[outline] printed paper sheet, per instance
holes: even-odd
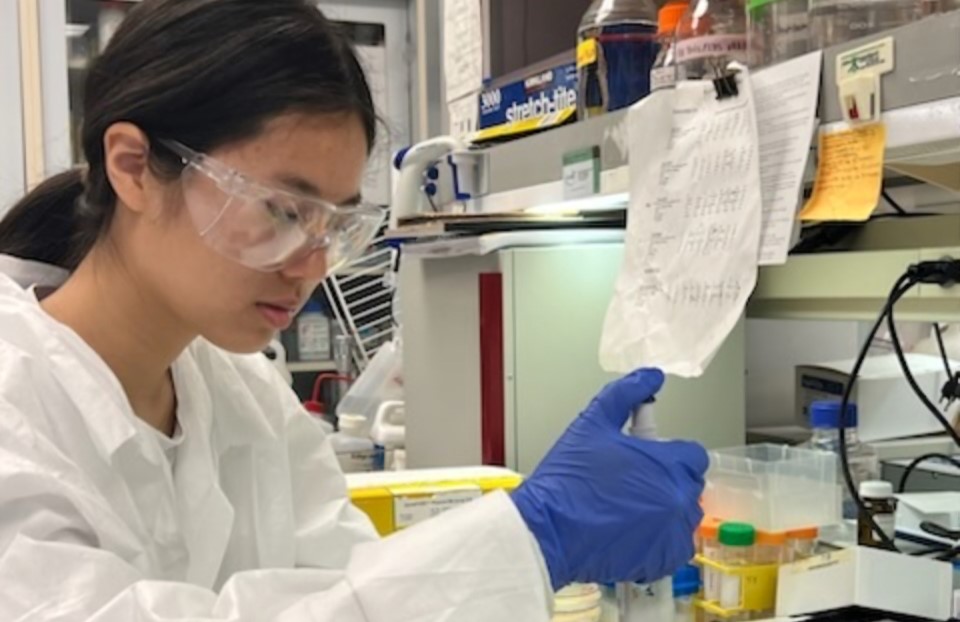
[[[739,319],[756,282],[762,211],[758,140],[753,94],[746,71],[738,77],[740,95],[717,101],[712,82],[681,82],[674,91],[659,91],[637,104],[629,113],[631,199],[624,259],[607,314],[601,342],[600,363],[608,371],[626,372],[642,366],[656,366],[671,374],[691,378],[702,374]]]

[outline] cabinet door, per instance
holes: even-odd
[[[410,48],[408,2],[404,0],[361,0],[343,1],[321,0],[317,4],[327,17],[343,24],[351,34],[365,68],[381,121],[378,133],[378,141],[372,153],[363,191],[365,200],[382,205],[389,205],[392,192],[391,175],[392,154],[411,143],[411,74],[410,67],[413,63],[413,54]]]
[[[45,175],[50,175],[79,163],[82,157],[78,137],[82,114],[83,85],[89,65],[105,46],[127,12],[136,4],[137,0],[22,0],[34,3],[38,11],[43,111],[42,137]],[[404,0],[369,0],[345,2],[318,2],[318,6],[331,18],[344,24],[354,38],[363,61],[368,70],[380,116],[383,141],[374,152],[365,191],[368,200],[386,205],[390,197],[390,157],[392,152],[408,144],[410,139],[410,73],[408,59],[408,3]],[[4,28],[9,20],[3,19],[0,28]],[[1,10],[7,10],[8,2],[4,1]],[[0,42],[2,50],[6,36]]]
[[[83,113],[82,109],[83,87],[89,66],[104,48],[126,14],[138,2],[129,0],[25,0],[36,4],[39,16],[39,32],[43,113],[42,136],[45,176],[49,176],[78,164],[82,159],[79,141],[79,131]]]
[[[21,60],[19,30],[19,4],[13,1],[0,2],[0,83],[3,87],[0,91],[0,139],[0,217],[21,197],[25,190],[25,164],[22,97],[21,84]]]

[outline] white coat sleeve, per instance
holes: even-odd
[[[24,427],[0,433],[0,620],[112,622],[134,620],[141,622],[179,621],[284,622],[328,621],[347,622],[421,622],[438,621],[477,622],[501,619],[540,622],[548,620],[548,582],[539,549],[509,498],[499,492],[387,539],[364,542],[351,548],[344,570],[268,569],[238,573],[217,593],[191,584],[149,581],[119,556],[99,547],[95,530],[85,521],[89,508],[105,502],[56,448]],[[298,537],[317,546],[341,532],[312,531],[310,515],[298,516]],[[0,420],[11,422],[21,418],[0,402]],[[300,467],[308,472],[318,454],[309,451]],[[354,516],[351,528],[368,528]]]

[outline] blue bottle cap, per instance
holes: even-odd
[[[321,302],[315,299],[311,298],[307,302],[303,308],[302,313],[325,313],[325,305]]]
[[[691,565],[687,565],[679,570],[673,577],[673,588],[674,598],[679,598],[697,594],[700,590],[701,585],[700,572],[698,567]]]
[[[814,401],[810,407],[810,423],[813,428],[828,429],[836,429],[840,427],[840,401]],[[848,403],[845,424],[849,428],[858,426],[858,411],[855,403]]]

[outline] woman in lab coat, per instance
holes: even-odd
[[[301,0],[146,0],[134,8],[90,73],[85,93],[82,145],[88,166],[56,176],[29,193],[0,223],[0,269],[18,275],[26,288],[0,275],[0,620],[334,620],[345,622],[548,620],[551,591],[573,581],[654,580],[690,559],[706,458],[694,444],[642,442],[619,433],[631,410],[657,393],[663,378],[657,371],[642,370],[608,386],[574,422],[530,479],[514,495],[494,494],[385,540],[378,540],[368,520],[347,499],[344,480],[326,437],[259,350],[286,325],[325,275],[363,250],[382,220],[379,211],[356,199],[376,125],[369,89],[349,43],[314,7]]]

